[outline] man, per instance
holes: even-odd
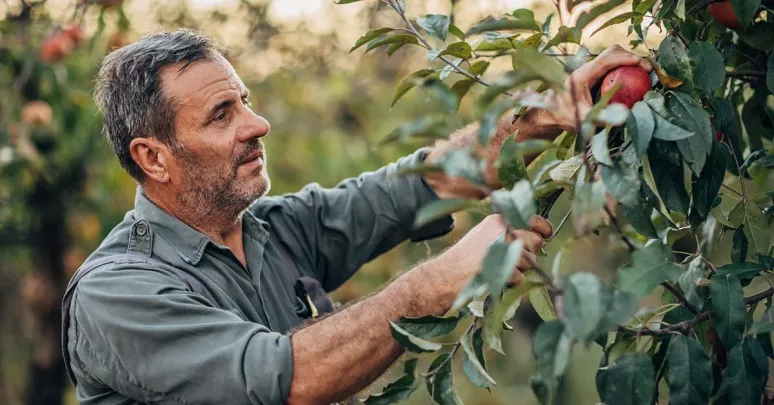
[[[437,175],[394,176],[400,169],[439,159],[448,151],[475,141],[471,127],[433,148],[425,148],[378,171],[347,180],[331,190],[313,184],[294,194],[266,198],[270,182],[265,169],[266,153],[261,140],[271,130],[268,122],[250,109],[246,87],[212,41],[198,32],[181,31],[152,35],[112,53],[104,61],[97,83],[96,99],[104,114],[105,130],[123,168],[139,182],[135,206],[76,274],[65,298],[63,340],[66,360],[82,404],[325,404],[345,399],[369,385],[403,353],[391,336],[387,322],[403,316],[444,315],[458,292],[475,275],[490,243],[506,232],[501,217],[489,216],[450,249],[401,275],[378,293],[299,328],[302,320],[332,309],[323,294],[341,285],[363,264],[407,239],[422,240],[450,231],[452,218],[444,218],[417,231],[411,227],[419,207],[438,198],[481,196],[477,188],[461,180]],[[486,154],[493,159],[506,136],[519,129],[519,138],[553,138],[564,128],[572,127],[576,106],[583,115],[591,106],[589,88],[613,67],[647,63],[616,47],[573,74],[582,104],[574,106],[568,93],[556,95],[561,114],[529,111],[513,125],[505,118]],[[546,220],[535,218],[532,229],[513,233],[528,247],[520,268],[525,270],[552,231]],[[497,186],[495,168],[488,172],[489,185]]]

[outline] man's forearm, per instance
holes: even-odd
[[[495,133],[490,139],[489,143],[481,152],[487,163],[486,183],[489,188],[496,189],[501,187],[495,162],[496,162],[502,145],[509,136],[517,132],[516,141],[521,141],[529,139],[553,139],[560,134],[562,130],[556,126],[549,123],[544,111],[537,109],[529,109],[513,123],[511,114],[505,114],[499,122]],[[427,173],[425,177],[428,183],[441,198],[480,198],[484,197],[483,192],[466,180],[458,178],[450,178],[441,173]],[[477,144],[478,124],[472,124],[455,132],[449,139],[437,142],[426,158],[426,162],[430,163],[439,161],[444,155],[454,150],[471,146]],[[527,164],[536,156],[525,156],[525,160]]]
[[[442,274],[443,260],[433,259],[404,274],[377,294],[294,333],[291,337],[293,349],[293,377],[288,404],[326,404],[344,399],[360,391],[374,381],[398,359],[404,350],[394,341],[387,321],[396,321],[401,316],[417,317],[431,314],[441,316],[450,308],[452,299],[464,281],[440,277],[433,278],[432,274]]]

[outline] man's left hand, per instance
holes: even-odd
[[[647,61],[617,45],[613,45],[601,53],[598,57],[582,66],[571,74],[565,82],[563,91],[557,93],[553,101],[554,107],[551,111],[546,111],[546,118],[545,125],[554,125],[564,130],[574,132],[576,128],[577,117],[583,120],[592,108],[594,101],[590,90],[610,71],[622,66],[631,66],[638,65],[649,73],[654,69]],[[574,88],[575,97],[571,94]]]

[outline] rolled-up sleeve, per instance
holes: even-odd
[[[264,325],[248,322],[231,312],[213,307],[202,297],[186,290],[186,285],[179,277],[156,268],[138,268],[128,264],[93,272],[79,282],[72,305],[69,348],[75,373],[79,381],[97,381],[140,403],[219,404],[284,404],[289,393],[292,376],[292,350],[289,336],[269,331]],[[79,390],[79,403],[97,403],[99,399]]]
[[[442,218],[419,229],[412,228],[416,213],[424,205],[438,199],[437,195],[419,174],[400,175],[401,171],[422,165],[428,149],[421,149],[416,152],[374,172],[369,172],[342,182],[335,187],[327,189],[316,184],[310,184],[297,193],[259,199],[250,210],[271,225],[272,231],[302,265],[310,269],[328,292],[337,288],[365,263],[407,239],[418,241],[443,235],[452,229],[453,221],[450,216]]]

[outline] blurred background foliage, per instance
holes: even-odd
[[[101,118],[92,101],[93,80],[104,55],[151,32],[186,27],[203,29],[230,50],[229,58],[251,90],[254,109],[269,120],[273,129],[266,141],[273,194],[293,192],[312,181],[331,187],[344,178],[375,169],[415,150],[421,144],[399,144],[375,149],[376,142],[400,124],[438,109],[420,90],[409,93],[395,108],[389,107],[395,84],[403,77],[428,63],[424,54],[405,47],[389,58],[381,51],[348,53],[357,38],[369,28],[398,24],[395,14],[380,9],[376,0],[338,7],[332,0],[180,0],[157,2],[147,0],[3,0],[0,4],[0,288],[0,404],[75,404],[74,396],[62,368],[59,343],[59,302],[68,278],[133,205],[136,183],[121,170],[101,132]],[[456,380],[465,404],[535,403],[527,382],[533,371],[529,340],[538,318],[526,304],[515,318],[516,329],[507,335],[505,345],[508,357],[489,356],[491,375],[501,384],[490,393],[475,388],[462,377]],[[437,253],[461,236],[483,214],[474,212],[458,215],[456,230],[442,239],[420,244],[405,244],[369,264],[332,296],[340,302],[355,300],[378,289],[381,284],[418,261]],[[528,6],[540,21],[552,11],[548,0],[437,0],[411,3],[411,14],[450,13],[461,28],[485,17]],[[563,383],[559,403],[597,403],[593,380],[599,354],[596,347],[575,351],[570,373]],[[595,53],[616,42],[627,46],[626,27],[618,25],[583,41]],[[590,243],[598,249],[577,249],[579,263],[621,259],[599,243]],[[452,126],[458,128],[471,121],[475,113],[467,98]],[[409,403],[428,403],[427,395],[420,389]],[[556,253],[549,246],[546,262]],[[493,65],[492,73],[508,67]],[[646,47],[640,46],[637,53],[646,55]],[[650,35],[655,44],[660,35]]]

